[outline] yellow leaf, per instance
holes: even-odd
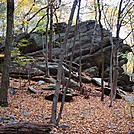
[[[5,55],[4,54],[0,54],[0,58],[3,58]]]

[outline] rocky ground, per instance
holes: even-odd
[[[61,121],[58,128],[52,128],[52,133],[57,134],[113,134],[127,134],[130,130],[134,130],[134,119],[132,119],[131,114],[129,110],[130,106],[128,102],[127,103],[124,96],[123,99],[116,99],[114,102],[113,107],[109,107],[109,97],[105,95],[105,98],[103,102],[100,101],[101,92],[94,90],[99,87],[97,87],[91,83],[91,84],[86,85],[86,89],[91,89],[91,91],[88,98],[84,97],[86,96],[80,95],[77,91],[78,95],[73,97],[73,102],[66,102],[64,108]],[[36,82],[32,81],[31,83],[31,87],[33,87],[39,91],[39,92],[35,94],[28,91],[28,83],[23,87],[19,88],[20,84],[19,80],[15,79],[11,79],[11,86],[12,86],[16,87],[15,91],[15,95],[12,94],[11,90],[9,90],[9,96],[8,101],[10,106],[6,108],[0,107],[0,122],[1,126],[8,124],[13,124],[19,122],[28,122],[45,123],[43,124],[49,123],[51,115],[52,103],[52,102],[45,99],[45,96],[49,94],[54,91],[45,91],[41,89],[50,85],[47,83],[40,85]],[[131,93],[128,95],[134,98],[134,93]],[[23,86],[25,82],[24,80],[20,82],[22,86]],[[58,102],[58,109],[60,106],[60,102]],[[133,109],[133,117],[134,115],[134,107]]]

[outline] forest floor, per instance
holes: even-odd
[[[116,99],[113,104],[113,107],[109,107],[109,97],[105,95],[104,102],[100,101],[101,93],[101,92],[95,90],[96,86],[92,84],[88,84],[87,87],[89,87],[92,89],[90,95],[88,99],[85,99],[83,95],[74,96],[73,98],[73,102],[66,102],[64,108],[61,120],[59,126],[63,126],[67,128],[58,127],[60,128],[54,128],[53,131],[56,134],[111,134],[127,134],[130,130],[134,130],[134,121],[131,117],[130,111],[128,110],[129,106],[129,104],[124,100],[126,99]],[[0,107],[0,118],[10,116],[15,117],[17,123],[18,122],[29,122],[46,123],[44,124],[49,123],[51,115],[52,103],[52,101],[45,100],[45,96],[51,92],[53,91],[45,91],[41,89],[46,86],[47,88],[48,84],[40,85],[37,84],[37,82],[32,82],[32,86],[42,92],[35,94],[29,92],[28,89],[28,85],[27,85],[21,89],[17,87],[19,87],[19,80],[15,79],[13,79],[14,83],[14,87],[16,87],[16,93],[12,96],[10,92],[9,95],[9,99],[8,97],[9,107]],[[134,98],[134,93],[128,94]],[[58,104],[58,110],[59,108],[61,103],[59,101]],[[2,121],[0,125],[4,125]],[[23,81],[21,84],[23,85]]]

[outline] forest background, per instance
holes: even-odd
[[[134,4],[132,0],[128,0],[112,1],[113,2],[105,1],[91,1],[87,0],[83,1],[79,0],[70,1],[52,0],[45,1],[35,0],[22,0],[10,1],[0,0],[0,16],[1,18],[0,23],[1,31],[0,29],[1,37],[1,41],[5,40],[5,53],[0,55],[1,57],[5,57],[4,63],[5,69],[2,74],[1,99],[3,96],[6,92],[5,98],[1,100],[1,104],[3,103],[7,104],[7,90],[9,83],[9,78],[10,59],[13,54],[14,56],[14,51],[11,52],[10,46],[14,40],[14,37],[22,33],[26,33],[39,32],[48,34],[49,32],[49,37],[46,36],[47,40],[46,50],[46,67],[49,57],[51,60],[51,52],[47,49],[51,49],[53,29],[53,23],[66,22],[67,24],[67,29],[65,33],[65,37],[61,45],[61,53],[59,59],[56,87],[55,93],[53,101],[51,123],[58,125],[60,120],[61,114],[63,109],[65,96],[63,97],[63,101],[59,115],[57,119],[56,118],[57,100],[60,87],[61,83],[62,70],[62,66],[64,59],[64,55],[66,52],[66,46],[69,34],[70,27],[74,24],[76,25],[76,32],[77,30],[77,25],[81,22],[87,20],[96,20],[100,26],[101,38],[101,43],[100,41],[102,56],[101,54],[103,60],[103,38],[104,40],[103,32],[103,27],[108,30],[109,30],[112,35],[109,37],[112,45],[114,46],[113,39],[112,41],[114,35],[117,40],[117,44],[116,44],[111,57],[114,58],[110,62],[110,75],[112,76],[110,80],[111,92],[111,98],[110,106],[112,106],[112,102],[115,97],[117,85],[118,65],[118,51],[119,41],[122,37],[124,42],[130,45],[132,52],[124,54],[122,55],[120,52],[120,56],[124,56],[129,61],[125,67],[124,65],[124,72],[128,74],[133,81],[134,59],[133,53],[134,45],[133,43],[134,39],[133,27],[134,23],[133,4]],[[101,100],[103,101],[104,97],[103,86],[103,78],[104,64],[102,59],[102,74],[101,72],[102,79],[101,83],[102,87],[102,95]],[[69,74],[71,74],[71,69],[72,59],[70,59]],[[49,76],[49,70],[47,70],[45,75]],[[8,76],[8,77],[4,77],[4,72]],[[68,84],[71,76],[69,76]],[[64,94],[66,94],[67,87]],[[80,88],[81,92],[82,94],[82,90]],[[47,45],[50,45],[49,48]],[[81,72],[78,73],[81,74]]]

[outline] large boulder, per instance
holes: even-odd
[[[72,102],[73,100],[73,95],[71,94],[66,94],[65,101],[66,102]],[[51,94],[47,96],[44,98],[47,100],[53,101],[54,94]],[[61,102],[62,101],[63,93],[59,93],[59,96],[58,101]]]
[[[75,48],[74,52],[73,53],[73,62],[79,64],[80,54],[82,54],[81,58],[82,70],[83,71],[85,71],[90,77],[90,71],[92,77],[101,77],[101,66],[102,62],[101,51],[101,36],[100,27],[98,23],[94,20],[87,20],[87,21],[79,23],[78,26],[78,32],[76,33]],[[52,43],[53,45],[52,50],[53,58],[55,58],[57,63],[59,57],[59,56],[61,52],[60,46],[64,39],[65,33],[67,26],[67,24],[63,22],[59,22],[61,23],[54,24],[54,30],[55,32],[52,36]],[[31,44],[25,47],[22,47],[22,51],[23,53],[27,53],[42,49],[42,43],[46,44],[46,36],[44,32],[44,34],[40,34],[36,32],[37,33],[30,33],[29,35],[23,36],[17,40],[24,38],[26,38],[29,42]],[[104,63],[104,77],[108,82],[109,76],[109,71],[110,61],[111,51],[112,45],[111,45],[109,36],[111,32],[103,28],[104,37],[103,39],[103,43]],[[118,81],[119,85],[123,86],[129,82],[129,76],[123,74],[123,71],[122,66],[127,63],[127,58],[119,57],[119,74]],[[72,25],[70,29],[69,35],[66,47],[67,49],[67,53],[65,57],[69,62],[72,55],[73,46],[75,37],[74,38],[75,25]],[[123,53],[132,51],[130,46],[126,44],[124,44],[122,39],[119,39],[119,52]],[[57,66],[56,64],[50,65],[49,63],[50,73],[50,74],[55,75],[57,74]],[[40,64],[36,64],[36,67],[44,72],[46,71],[45,64],[39,63]],[[117,43],[117,39],[115,37],[111,37],[113,38],[113,43],[115,44]],[[43,52],[40,52],[44,58]],[[44,52],[46,52],[45,46],[44,48]],[[93,71],[91,70],[95,70],[95,74]],[[92,68],[95,66],[97,68]],[[81,46],[81,51],[80,49]],[[36,55],[37,57],[37,52]]]
[[[27,33],[22,33],[17,36],[16,35],[15,41],[20,50],[23,54],[34,52],[43,48],[43,44],[45,43],[46,45],[46,39],[45,35],[39,34],[41,33],[34,32],[29,34]]]

